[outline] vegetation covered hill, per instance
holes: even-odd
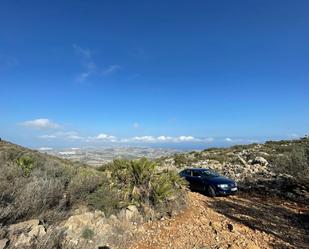
[[[104,217],[108,218],[112,215],[117,215],[123,210],[130,206],[135,208],[141,214],[139,218],[140,222],[161,217],[167,214],[171,215],[184,207],[186,196],[184,192],[185,182],[173,171],[157,172],[156,163],[143,159],[131,161],[117,160],[115,162],[98,169],[79,163],[75,163],[27,149],[5,141],[0,141],[0,228],[4,227],[0,233],[0,239],[12,236],[7,228],[10,224],[29,219],[37,219],[44,223],[44,228],[57,224],[71,216],[74,210],[83,207],[89,210],[98,210],[103,211]],[[10,247],[14,249],[14,239],[11,239]],[[87,232],[83,235],[88,237]]]

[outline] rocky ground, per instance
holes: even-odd
[[[138,222],[139,215],[137,210],[133,206],[123,211],[121,215],[105,218],[103,213],[99,211],[91,211],[81,208],[76,210],[76,214],[56,227],[45,228],[38,220],[32,220],[12,225],[6,230],[7,238],[0,240],[0,248],[15,248],[126,248],[135,249],[191,248],[237,249],[244,248],[248,249],[269,248],[309,248],[309,222],[308,207],[293,202],[256,195],[239,194],[235,196],[211,198],[199,193],[189,192],[188,197],[188,207],[179,214],[172,217],[165,217],[157,221],[150,221],[143,224]],[[40,241],[40,247],[32,247],[34,241]],[[56,235],[57,239],[54,244],[50,242]]]
[[[279,199],[274,200],[269,198],[242,195],[229,197],[210,198],[198,193],[189,193],[189,206],[184,212],[171,219],[162,220],[146,224],[141,227],[134,243],[131,244],[129,248],[149,249],[162,248],[243,248],[251,249],[264,248],[309,248],[308,224],[304,213],[308,211],[308,207],[303,206],[299,206],[294,203],[286,202]]]

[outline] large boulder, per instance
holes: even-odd
[[[105,216],[103,212],[97,210],[93,212],[86,212],[82,214],[71,216],[65,223],[63,227],[67,229],[68,233],[76,233],[81,234],[83,229],[87,227],[90,229],[93,227],[95,228],[102,229],[107,224],[104,224]]]
[[[5,249],[7,246],[9,242],[9,240],[7,239],[1,239],[0,242],[0,249]]]
[[[255,158],[252,162],[252,164],[259,164],[263,166],[267,166],[268,165],[268,161],[264,158],[259,156]]]
[[[103,212],[97,210],[93,212],[87,212],[72,216],[64,223],[63,228],[66,232],[65,242],[72,246],[82,243],[86,240],[90,241],[97,245],[102,243],[106,243],[107,234],[109,234],[111,230],[111,226],[107,222],[107,220]]]
[[[10,225],[8,228],[8,231],[12,233],[20,232],[28,230],[34,227],[39,225],[40,223],[41,222],[37,219],[31,219],[33,220],[29,220],[22,222]]]
[[[11,225],[8,227],[7,232],[7,238],[10,242],[10,245],[13,245],[13,248],[22,248],[31,246],[35,242],[46,234],[46,231],[44,226],[39,223],[41,222],[37,219],[33,219],[31,220],[30,220]]]
[[[139,221],[141,217],[141,216],[136,206],[132,205],[129,205],[129,206],[121,210],[118,216],[120,219],[124,219],[128,221],[133,221],[131,222]]]

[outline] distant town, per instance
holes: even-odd
[[[126,147],[104,148],[53,148],[43,147],[38,149],[39,151],[62,158],[85,163],[92,166],[99,166],[106,163],[110,162],[115,159],[135,159],[145,157],[153,159],[158,158],[164,156],[168,156],[181,151],[176,149],[162,148],[155,148],[133,147]]]

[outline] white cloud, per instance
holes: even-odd
[[[193,136],[184,136],[186,135],[178,136],[168,136],[164,135],[156,136],[149,135],[141,136],[127,137],[119,138],[113,135],[108,134],[104,133],[100,133],[94,136],[80,136],[77,132],[71,131],[60,131],[50,134],[41,135],[39,138],[46,139],[56,139],[72,141],[73,140],[81,142],[94,143],[98,143],[102,142],[107,143],[109,142],[114,143],[159,143],[157,144],[164,143],[195,143],[193,142],[208,143],[215,140],[212,138],[197,138]]]
[[[98,135],[97,135],[96,139],[104,139],[102,140],[109,139],[113,139],[116,137],[114,136],[109,135],[102,133]]]
[[[156,138],[152,136],[136,136],[135,138],[134,136],[132,140],[134,141],[149,142],[155,142],[156,140]]]
[[[192,136],[183,136],[175,137],[160,135],[162,136],[153,137],[155,136],[137,136],[124,140],[127,142],[149,142],[154,143],[171,142],[177,143],[182,142],[196,142],[203,141],[199,139]]]
[[[234,141],[230,138],[228,137],[224,139],[226,142],[230,142]]]
[[[44,151],[48,151],[54,149],[50,147],[42,147],[37,150]]]
[[[21,124],[26,127],[41,129],[56,129],[60,127],[60,125],[49,120],[49,119],[44,118],[40,118],[38,119],[27,121],[22,122]]]
[[[46,139],[54,139],[71,140],[83,140],[84,138],[80,136],[77,132],[73,131],[58,131],[60,132],[56,132],[52,134],[50,134],[40,135],[39,138]]]
[[[120,69],[121,69],[121,66],[119,65],[111,65],[109,66],[102,71],[102,74],[105,75],[109,75],[114,73]]]
[[[96,136],[92,137],[90,137],[92,136],[88,137],[87,142],[93,141],[97,141],[112,142],[118,142],[117,138],[115,136],[106,134],[105,133],[101,133]]]
[[[46,139],[52,139],[57,137],[54,135],[50,135],[46,134],[44,135],[40,135],[39,138]]]
[[[193,141],[197,139],[192,136],[181,136],[177,138],[179,139],[177,140],[182,141]]]
[[[161,136],[157,137],[157,140],[160,141],[169,141],[173,140],[173,138],[169,136]]]

